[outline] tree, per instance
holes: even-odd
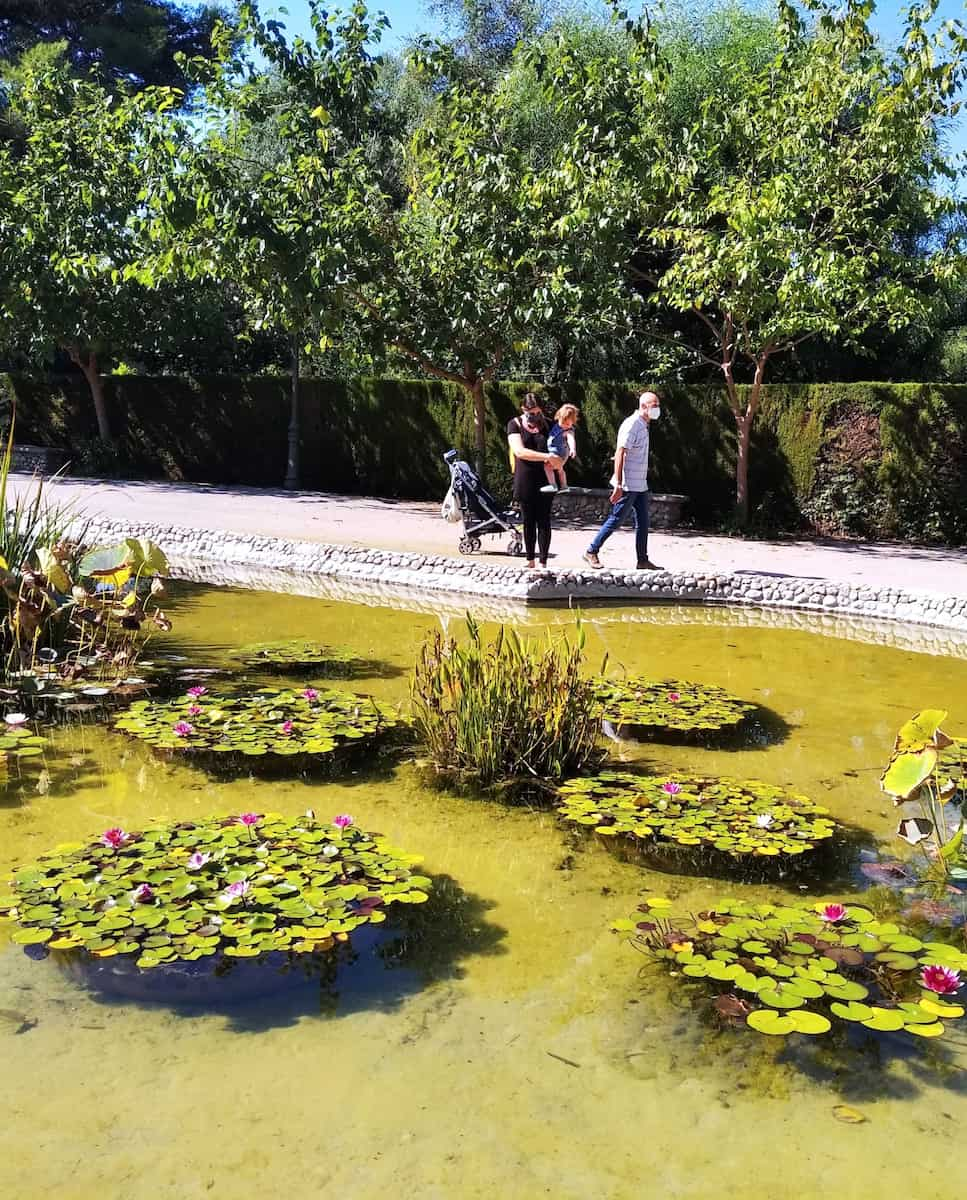
[[[110,94],[95,83],[74,78],[63,62],[42,60],[22,72],[11,105],[25,132],[22,144],[0,140],[0,341],[42,364],[58,349],[65,351],[83,373],[91,391],[100,437],[109,441],[111,435],[100,370],[102,356],[136,338],[154,314],[152,295],[136,277],[144,249],[135,235],[132,217],[150,199],[144,187],[144,160],[157,142],[169,142],[172,135],[164,112],[181,98],[169,90],[147,91],[129,99]]]
[[[344,288],[347,307],[378,346],[435,378],[459,384],[472,402],[477,469],[483,471],[487,412],[486,389],[514,352],[519,352],[544,329],[565,326],[579,337],[627,320],[627,304],[614,268],[622,234],[608,216],[612,188],[618,186],[616,148],[623,134],[620,118],[606,124],[601,118],[615,98],[605,89],[592,87],[604,73],[598,60],[577,61],[565,53],[569,75],[586,89],[587,106],[568,134],[536,157],[528,144],[510,136],[517,120],[516,91],[502,80],[453,82],[438,98],[403,151],[404,203],[372,211],[373,241],[381,248],[381,259],[362,286]],[[446,61],[434,56],[418,60],[432,77],[447,75]],[[530,52],[533,71],[547,72],[544,49],[537,47]]]
[[[210,54],[211,36],[217,22],[226,18],[227,8],[216,2],[188,6],[165,0],[0,0],[0,60],[15,60],[38,44],[65,43],[67,59],[78,73],[95,73],[104,83],[121,83],[138,88],[156,86],[185,88],[185,77],[175,56],[184,55],[191,57]]]
[[[373,257],[365,245],[371,210],[381,205],[365,141],[379,62],[368,49],[384,23],[381,18],[371,21],[364,5],[357,2],[345,16],[330,16],[312,1],[313,42],[297,37],[289,46],[277,21],[262,22],[255,4],[241,3],[238,28],[269,66],[268,72],[233,54],[228,30],[220,38],[222,53],[214,66],[198,60],[192,68],[203,88],[205,125],[180,117],[183,134],[173,145],[158,143],[149,169],[160,204],[144,218],[149,238],[159,247],[153,262],[143,264],[141,276],[146,283],[185,277],[237,290],[254,331],[281,334],[290,348],[292,395],[286,487],[298,486],[300,354],[309,341],[324,349],[339,335],[342,291],[359,281]]]
[[[519,46],[545,32],[565,7],[559,0],[431,0],[428,6],[430,12],[442,18],[451,36],[451,45],[458,55],[466,60],[477,70],[498,70],[510,62]]]
[[[624,217],[642,232],[633,252],[631,276],[643,284],[655,312],[689,314],[704,334],[696,349],[723,377],[737,434],[736,503],[740,518],[748,518],[748,443],[771,360],[821,335],[852,345],[877,322],[894,331],[927,321],[937,286],[960,272],[964,260],[958,232],[943,233],[942,218],[955,204],[941,186],[953,179],[937,133],[956,110],[967,63],[967,43],[960,22],[949,22],[935,35],[927,27],[936,5],[931,1],[910,11],[902,45],[889,55],[880,48],[867,22],[872,7],[864,0],[849,0],[837,11],[818,0],[808,0],[816,20],[807,24],[792,5],[780,0],[776,53],[706,95],[700,117],[683,131],[669,118],[669,61],[655,30],[641,23],[626,85],[642,98],[645,118],[636,137],[624,145],[629,181],[649,180],[648,191],[627,189],[624,195],[638,200]],[[921,245],[909,245],[910,205],[939,233]],[[752,385],[744,399],[737,390],[744,367]]]

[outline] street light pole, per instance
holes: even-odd
[[[288,444],[287,469],[284,484],[284,489],[293,490],[300,488],[300,348],[298,335],[293,335],[291,342],[291,409],[288,430]]]

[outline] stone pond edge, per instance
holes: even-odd
[[[683,602],[740,605],[866,617],[967,631],[967,598],[898,588],[878,588],[819,579],[741,573],[605,570],[567,568],[541,573],[527,572],[517,559],[507,566],[445,556],[283,539],[267,536],[96,518],[85,521],[85,541],[113,541],[132,536],[152,539],[164,549],[176,575],[179,559],[192,564],[241,565],[326,577],[348,583],[356,581],[432,593],[498,598],[529,604],[599,600],[621,603]]]

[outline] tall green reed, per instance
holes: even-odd
[[[577,773],[597,757],[596,743],[600,725],[593,693],[580,673],[586,637],[579,624],[574,644],[564,635],[526,642],[512,629],[501,626],[489,646],[483,643],[478,625],[468,615],[466,643],[434,633],[422,645],[414,672],[411,695],[415,726],[434,765],[443,772],[473,779],[483,785],[552,782]]]

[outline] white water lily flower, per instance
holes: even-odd
[[[18,726],[27,722],[28,718],[27,714],[17,712],[4,715],[4,721],[11,726]]]
[[[338,847],[332,844],[326,844],[322,849],[323,856],[330,858],[336,856],[339,852]]]
[[[773,816],[768,813],[758,814],[756,818],[756,825],[761,828],[767,828],[771,826],[773,822]]]

